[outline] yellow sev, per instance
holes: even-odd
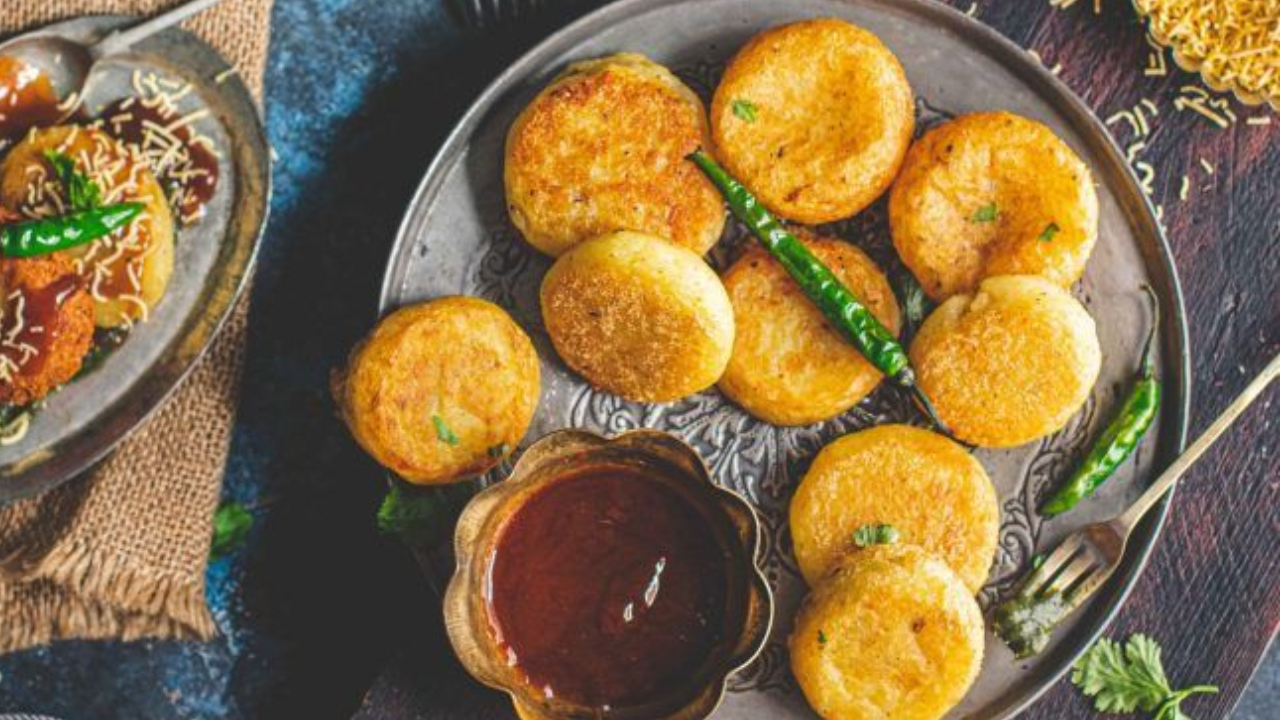
[[[1134,0],[1140,11],[1148,16],[1153,34],[1173,47],[1178,56],[1198,69],[1210,82],[1236,88],[1244,94],[1258,97],[1280,107],[1280,0]]]

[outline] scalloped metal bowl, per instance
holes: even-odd
[[[726,615],[737,628],[686,687],[673,689],[669,695],[645,705],[608,711],[609,718],[657,720],[702,720],[721,703],[729,676],[755,659],[765,645],[773,620],[773,598],[759,567],[760,527],[753,507],[740,496],[713,483],[709,472],[695,449],[669,433],[645,430],[626,433],[610,439],[587,431],[567,430],[548,434],[527,449],[516,464],[508,481],[493,485],[472,499],[462,514],[455,533],[456,569],[444,598],[445,623],[451,643],[464,666],[480,682],[508,693],[524,720],[572,720],[601,717],[601,710],[572,705],[534,693],[506,660],[506,653],[498,646],[491,629],[486,591],[489,560],[505,523],[530,497],[570,469],[599,462],[662,469],[662,474],[693,494],[704,512],[714,513],[713,521],[723,522],[725,543],[736,543],[739,556]]]

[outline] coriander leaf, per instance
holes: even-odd
[[[975,223],[988,223],[996,221],[999,215],[999,210],[996,203],[994,202],[981,207],[975,212],[971,219]]]
[[[1044,564],[1045,560],[1045,556],[1042,554],[1037,554],[1032,557],[1031,562],[1031,566],[1033,570],[1038,569]]]
[[[1144,635],[1139,634],[1131,637],[1123,646],[1111,640],[1102,639],[1077,660],[1070,680],[1085,694],[1093,697],[1096,710],[1109,713],[1127,713],[1139,710],[1156,713],[1153,720],[1185,720],[1186,716],[1180,709],[1180,701],[1193,694],[1218,692],[1215,686],[1196,686],[1175,692],[1171,688],[1162,664],[1160,647],[1154,640]]]
[[[732,102],[732,112],[738,118],[747,122],[752,123],[757,119],[758,113],[758,109],[756,105],[749,100],[741,99],[737,99]]]
[[[894,526],[886,524],[867,524],[858,528],[853,535],[854,543],[859,547],[864,548],[872,545],[897,543],[900,534]]]
[[[1037,238],[1040,242],[1051,242],[1060,230],[1059,226],[1056,223],[1050,222],[1044,229]]]
[[[818,641],[820,645],[825,645],[827,641],[827,637],[825,633],[822,629],[819,629],[817,635]]]
[[[459,444],[459,439],[441,416],[433,414],[432,419],[438,439],[448,445],[455,446]]]
[[[377,527],[383,533],[396,536],[409,545],[420,546],[443,540],[452,532],[454,521],[463,505],[474,493],[474,488],[466,483],[436,488],[415,488],[398,482],[393,484],[379,507],[376,518]]]
[[[213,522],[213,536],[210,552],[210,560],[217,560],[230,554],[243,545],[254,522],[253,516],[239,503],[228,501],[219,506],[214,515]]]
[[[74,161],[64,153],[45,149],[44,156],[53,168],[60,183],[67,194],[68,203],[72,212],[77,212],[94,209],[101,205],[101,191],[98,185],[85,174],[76,169]]]

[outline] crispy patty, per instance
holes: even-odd
[[[1098,203],[1089,167],[1045,125],[1007,112],[967,114],[930,131],[913,145],[892,191],[889,208],[892,237],[899,254],[930,297],[940,300],[957,293],[972,292],[982,278],[994,275],[1036,274],[1066,288],[1081,277],[1097,236]]]
[[[734,309],[736,327],[733,354],[718,388],[754,416],[777,425],[805,425],[835,417],[857,404],[878,385],[882,376],[855,347],[834,330],[783,267],[762,248],[754,245],[722,275]],[[885,276],[870,258],[852,244],[797,231],[803,242],[895,336],[901,329],[898,303]]]
[[[803,602],[788,642],[793,673],[810,705],[824,720],[937,720],[957,704],[974,681],[980,669],[984,643],[984,627],[980,607],[960,578],[941,560],[914,546],[901,544],[876,546],[847,555]]]
[[[78,170],[96,182],[101,190],[103,204],[132,201],[143,202],[147,206],[133,222],[109,236],[65,252],[84,279],[95,304],[95,323],[100,327],[115,327],[146,319],[165,292],[173,270],[175,229],[169,204],[148,165],[103,131],[77,126],[61,126],[35,131],[8,153],[0,170],[0,205],[25,217],[64,214],[69,201],[67,193],[43,153],[56,150],[74,161]]]
[[[70,262],[56,254],[27,259],[0,258],[0,403],[23,405],[39,400],[75,376],[92,344],[94,329],[94,305]]]
[[[705,389],[718,381],[730,357],[734,340],[734,311],[722,283],[709,266],[694,252],[655,237],[622,231],[587,241],[559,258],[546,275],[540,291],[544,324],[561,359],[591,384],[628,399],[645,402],[670,402]]]
[[[345,372],[333,375],[333,393],[346,422],[358,443],[383,465],[415,484],[440,484],[466,479],[487,471],[518,446],[533,418],[540,392],[540,364],[530,339],[501,308],[484,300],[464,297],[447,297],[399,309],[383,319],[353,351]]]
[[[956,437],[974,445],[1011,448],[1060,430],[1087,400],[1101,368],[1101,353],[1094,321],[1082,305],[1064,289],[1040,276],[996,276],[982,280],[974,295],[956,295],[943,302],[924,322],[908,352],[919,383]]]
[[[776,27],[762,32],[741,49],[729,65],[712,101],[711,122],[715,148],[725,166],[779,216],[814,225],[851,216],[869,205],[887,189],[900,168],[915,126],[912,92],[899,61],[874,34],[842,20],[820,19]]]
[[[515,225],[535,248],[555,257],[584,240],[612,231],[629,230],[659,235],[703,255],[720,237],[726,216],[718,191],[685,156],[709,142],[704,107],[695,94],[666,69],[637,54],[623,54],[573,65],[568,72],[543,90],[517,118],[507,136],[504,176],[508,209]]]
[[[822,448],[807,472],[790,504],[790,524],[796,557],[806,581],[816,585],[846,553],[855,550],[854,533],[865,525],[890,524],[899,531],[901,542],[920,546],[945,561],[975,594],[985,583],[997,546],[999,522],[998,497],[982,465],[961,446],[938,433],[906,425],[883,425],[844,436]]]

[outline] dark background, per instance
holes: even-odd
[[[377,536],[371,523],[381,490],[379,472],[347,439],[326,392],[328,372],[375,319],[381,272],[401,214],[440,141],[482,87],[532,43],[598,1],[543,0],[552,9],[514,30],[462,31],[438,0],[277,0],[265,108],[278,158],[273,213],[257,276],[244,396],[224,492],[252,507],[258,520],[247,548],[210,568],[209,595],[223,636],[210,643],[70,643],[0,657],[0,709],[45,712],[70,720],[166,718],[260,718],[433,717],[444,706],[459,714],[488,698],[458,671],[442,641],[435,598],[403,547]],[[1280,347],[1280,116],[1269,126],[1246,126],[1243,118],[1266,113],[1231,103],[1241,122],[1222,130],[1195,114],[1173,110],[1173,100],[1197,78],[1174,70],[1159,78],[1143,75],[1150,50],[1128,0],[1105,0],[1097,17],[1089,0],[1056,11],[1045,0],[978,0],[976,16],[1039,55],[1105,119],[1147,97],[1162,109],[1141,158],[1157,169],[1154,199],[1162,205],[1187,299],[1194,364],[1192,433],[1200,432]],[[1184,482],[1153,560],[1109,634],[1150,633],[1161,640],[1174,682],[1217,682],[1223,695],[1194,698],[1185,709],[1200,720],[1228,717],[1280,622],[1280,463],[1274,392]],[[1236,716],[1242,720],[1280,718],[1280,669],[1274,659],[1262,670]],[[1086,718],[1094,715],[1073,689],[1062,683],[1025,716],[1031,718]],[[1195,180],[1187,202],[1177,199],[1183,174]],[[1133,140],[1125,124],[1110,126],[1122,147]],[[1203,156],[1216,167],[1210,176],[1198,164]]]

